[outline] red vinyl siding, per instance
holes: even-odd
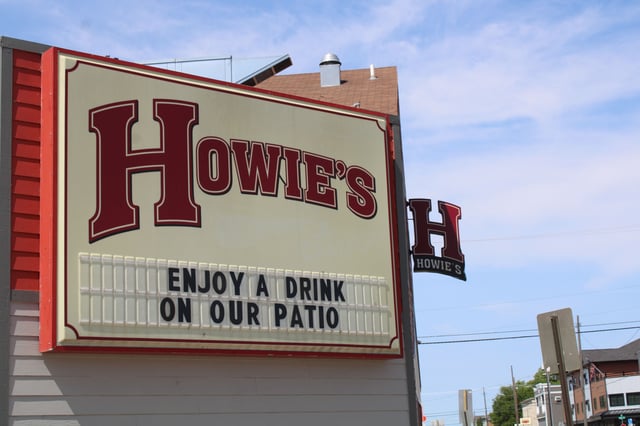
[[[40,73],[41,59],[40,54],[13,50],[13,73],[12,182],[11,205],[12,210],[11,263],[11,289],[37,291],[39,287],[39,220],[40,198],[40,98],[41,89]]]

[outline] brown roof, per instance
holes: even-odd
[[[640,349],[640,338],[618,348],[582,350],[583,357],[586,361],[595,362],[626,361],[638,360]]]
[[[310,73],[273,76],[255,86],[263,89],[346,106],[358,106],[364,109],[399,116],[398,95],[398,84],[396,67],[382,67],[375,69],[376,79],[370,79],[370,69],[346,70],[341,70],[341,86],[321,87],[320,82],[320,73]]]

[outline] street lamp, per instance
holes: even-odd
[[[553,426],[552,411],[551,397],[550,384],[550,371],[551,369],[548,365],[546,368],[547,394],[547,426]]]

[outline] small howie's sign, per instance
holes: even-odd
[[[400,356],[398,247],[391,133],[386,115],[295,99],[233,85],[53,48],[43,56],[43,207],[42,234],[41,350],[101,347],[144,349],[244,351],[384,356]]]
[[[414,226],[414,244],[412,248],[412,252],[414,267],[414,272],[430,272],[442,274],[466,281],[465,264],[465,259],[460,247],[459,228],[459,221],[461,217],[461,208],[448,202],[438,201],[438,210],[442,218],[442,222],[434,222],[429,219],[429,215],[432,209],[431,199],[409,199],[408,205],[413,214]],[[432,234],[440,236],[444,243],[439,256],[436,255],[436,251],[431,241]]]

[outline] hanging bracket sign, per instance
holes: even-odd
[[[460,248],[459,229],[459,221],[461,217],[461,208],[451,203],[438,201],[438,209],[442,217],[442,222],[435,222],[428,219],[432,208],[431,199],[409,199],[408,205],[413,214],[414,230],[414,243],[412,250],[414,272],[428,272],[444,274],[461,280],[466,281],[464,256]],[[442,236],[444,243],[440,256],[436,256],[435,249],[431,241],[431,234]]]

